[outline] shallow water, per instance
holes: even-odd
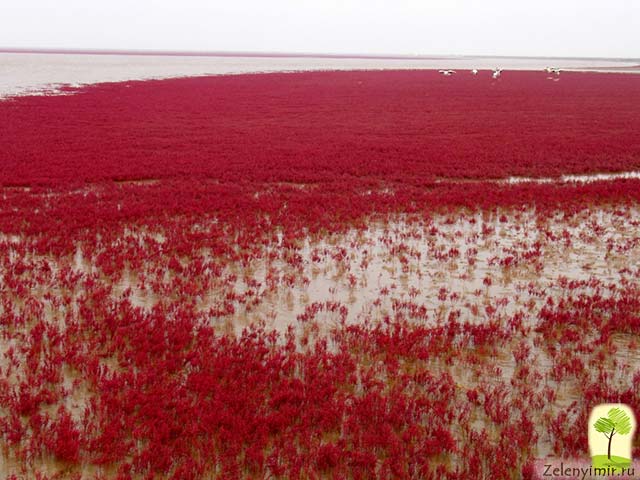
[[[627,171],[625,172],[602,173],[584,174],[568,174],[555,177],[522,177],[514,176],[505,178],[485,179],[440,178],[436,180],[436,183],[473,183],[477,184],[482,183],[512,184],[535,183],[539,184],[564,183],[588,183],[604,181],[609,181],[625,179],[640,179],[640,171]]]
[[[310,237],[295,246],[301,261],[292,266],[282,245],[282,236],[261,255],[246,265],[228,263],[219,277],[212,278],[208,294],[194,298],[179,298],[148,285],[171,288],[171,282],[185,273],[170,273],[160,258],[157,270],[125,268],[114,277],[105,276],[79,243],[71,256],[27,258],[30,263],[47,261],[53,273],[48,280],[30,293],[47,305],[44,295],[69,295],[77,305],[84,281],[90,277],[110,288],[114,301],[126,296],[135,307],[150,310],[160,302],[175,304],[192,301],[207,320],[219,330],[234,335],[255,321],[282,332],[292,325],[299,336],[315,328],[315,335],[326,335],[343,319],[341,312],[322,310],[305,320],[300,319],[311,304],[330,302],[346,306],[346,323],[381,322],[386,317],[403,317],[414,323],[446,324],[452,311],[461,310],[460,322],[481,323],[498,318],[504,323],[518,311],[525,312],[525,327],[535,327],[546,298],[560,299],[568,294],[562,282],[595,280],[597,288],[586,282],[572,293],[590,295],[602,286],[601,295],[616,295],[605,285],[640,284],[640,232],[637,228],[640,212],[637,206],[596,206],[575,215],[544,215],[531,208],[521,211],[460,211],[419,220],[396,216],[370,222],[367,228],[329,235]],[[555,380],[552,371],[563,357],[534,342],[539,334],[534,331],[528,335],[514,334],[512,338],[485,350],[469,346],[456,353],[452,365],[445,357],[430,359],[429,370],[450,374],[455,384],[457,400],[464,403],[468,390],[504,391],[517,398],[521,389],[532,387],[540,399],[549,388],[554,395],[540,410],[538,421],[583,400],[578,378],[570,376]],[[637,337],[619,333],[603,350],[614,374],[611,384],[627,387],[640,362]],[[142,246],[171,243],[171,233],[133,225],[126,227],[115,243],[133,242]],[[71,391],[63,403],[78,420],[91,396],[91,389],[66,372],[62,383]],[[82,471],[86,476],[102,473],[113,479],[113,471],[83,464],[71,468],[47,457],[35,461],[31,468],[71,478],[73,472]],[[227,315],[207,315],[208,308],[233,293],[235,312]],[[69,290],[65,291],[56,272],[70,268],[82,278]],[[481,408],[474,407],[470,421],[474,429],[494,428]],[[541,426],[535,454],[543,457],[553,452],[552,443]],[[18,256],[16,247],[29,239],[0,234],[0,243],[7,245],[10,256]],[[0,473],[16,472],[25,466],[10,457],[0,456]],[[521,341],[531,347],[531,355],[518,363],[513,352]],[[64,322],[65,313],[48,307],[46,322]],[[120,369],[116,358],[102,358],[105,369]],[[14,345],[0,340],[0,359]],[[598,350],[579,356],[586,363],[597,356]],[[15,366],[10,382],[26,365],[22,362]],[[541,254],[526,258],[537,242]],[[52,415],[58,404],[42,407]],[[194,247],[193,257],[207,254]],[[519,376],[525,367],[532,372],[530,376]],[[179,258],[186,267],[194,258]],[[511,265],[503,264],[508,256],[516,259]],[[253,290],[245,301],[236,298]],[[280,252],[275,258],[268,258],[269,251]],[[206,229],[205,219],[197,228]],[[0,360],[3,373],[8,365]],[[534,381],[538,374],[545,381]],[[148,286],[139,280],[144,276]]]

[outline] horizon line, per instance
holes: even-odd
[[[420,60],[470,58],[538,59],[591,60],[625,61],[640,62],[640,58],[627,57],[577,56],[511,55],[501,55],[443,54],[396,54],[392,53],[384,54],[346,53],[324,52],[326,53],[311,52],[252,51],[227,51],[136,49],[51,48],[39,47],[34,48],[18,47],[0,47],[0,53],[53,54],[104,55],[169,56],[231,57],[276,58],[310,58],[357,59]]]

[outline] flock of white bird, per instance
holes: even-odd
[[[553,67],[547,67],[543,70],[550,74],[554,74],[559,77],[561,71],[559,68]],[[496,79],[500,77],[502,73],[503,69],[499,68],[494,68],[492,71],[492,78]],[[445,70],[439,70],[439,74],[440,73],[445,76],[450,76],[456,73],[456,71],[451,69],[447,69]],[[475,68],[470,71],[472,75],[477,75],[479,72],[479,70]]]

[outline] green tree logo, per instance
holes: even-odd
[[[591,428],[589,441],[591,449],[593,467],[602,467],[623,468],[631,465],[631,444],[635,422],[632,411],[628,406],[621,404],[605,404],[595,408],[590,419]],[[606,455],[603,454],[606,446]]]
[[[608,441],[608,452],[607,454],[608,460],[611,460],[611,445],[613,437],[616,433],[620,435],[626,435],[630,433],[631,429],[631,419],[624,411],[619,408],[613,408],[609,410],[607,417],[601,417],[595,422],[594,426],[597,431],[604,434]]]

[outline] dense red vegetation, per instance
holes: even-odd
[[[272,292],[308,286],[307,263],[337,265],[344,276],[335,284],[356,291],[366,262],[352,266],[350,254],[369,248],[356,243],[316,246],[337,232],[364,231],[376,221],[390,226],[398,217],[422,230],[380,236],[403,273],[427,261],[407,243],[417,238],[447,274],[455,264],[475,265],[478,249],[501,225],[535,211],[538,237],[503,247],[487,262],[507,278],[518,268],[541,273],[547,251],[577,244],[606,252],[606,259],[637,254],[640,181],[508,185],[484,181],[514,175],[537,176],[640,169],[640,83],[634,75],[566,74],[556,83],[541,73],[508,72],[498,81],[470,76],[442,77],[433,72],[332,72],[232,76],[99,85],[77,90],[71,96],[18,98],[0,103],[0,373],[0,447],[19,478],[30,478],[51,460],[63,479],[90,470],[110,478],[519,478],[530,474],[541,436],[556,456],[586,455],[586,419],[589,408],[603,401],[624,401],[640,412],[640,372],[635,365],[621,365],[615,348],[635,349],[640,335],[640,268],[608,262],[620,284],[594,274],[586,281],[555,278],[548,285],[536,276],[525,287],[528,301],[509,313],[505,307],[515,298],[491,298],[493,278],[486,276],[473,296],[485,296],[485,303],[467,304],[453,287],[440,289],[435,300],[410,289],[404,296],[385,286],[371,302],[389,306],[355,324],[346,322],[349,306],[331,299],[310,303],[287,332],[272,330],[268,318],[236,335],[224,325],[259,307]],[[446,243],[452,239],[431,218],[437,215],[475,229],[464,252]],[[591,216],[578,234],[570,227],[596,206],[616,220],[624,235],[607,237],[611,225]],[[558,391],[576,388],[578,401],[561,404]],[[506,352],[513,371],[502,372],[495,361]],[[537,357],[545,357],[546,371],[532,369]],[[475,180],[466,184],[439,180],[449,178]],[[140,306],[133,291],[153,304]]]
[[[346,180],[364,187],[378,182],[424,185],[437,178],[494,178],[512,175],[553,176],[560,174],[640,169],[640,82],[632,75],[565,73],[559,82],[549,81],[542,72],[510,72],[497,81],[469,75],[444,77],[433,71],[387,71],[383,72],[326,72],[229,76],[108,84],[89,87],[70,97],[28,97],[0,103],[0,130],[2,138],[0,182],[5,185],[49,184],[158,178],[212,179],[222,182],[278,182],[331,183]]]

